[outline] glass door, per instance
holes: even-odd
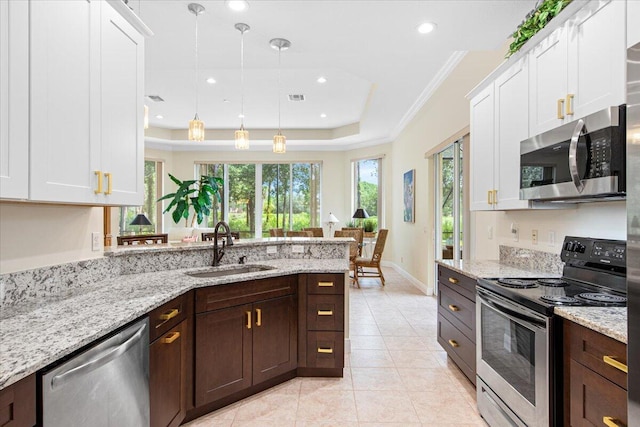
[[[460,259],[462,255],[463,243],[463,210],[464,206],[463,199],[463,144],[461,139],[434,155],[435,175],[435,233],[435,259]]]

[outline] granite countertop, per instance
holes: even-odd
[[[566,307],[554,307],[554,313],[562,317],[612,338],[627,344],[627,307]]]
[[[348,270],[347,259],[277,259],[260,261],[246,265],[264,265],[274,267],[270,270],[211,278],[196,278],[186,275],[185,271],[204,271],[206,267],[123,275],[103,280],[89,286],[72,290],[68,294],[41,298],[35,303],[4,309],[0,321],[0,389],[5,387],[25,377],[117,329],[191,289],[255,279],[302,273],[327,272],[342,273]]]
[[[521,266],[516,266],[496,260],[437,260],[436,263],[450,268],[473,279],[484,278],[531,278],[558,277],[562,276],[558,272],[552,269],[547,270],[543,269],[529,268]]]

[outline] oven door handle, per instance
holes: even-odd
[[[584,189],[584,184],[581,180],[579,175],[577,161],[577,148],[580,136],[583,132],[584,127],[584,122],[581,118],[577,123],[572,135],[569,150],[569,169],[572,180],[578,192],[578,193],[582,193]]]
[[[485,304],[504,315],[511,320],[518,322],[518,323],[525,322],[546,330],[546,322],[540,318],[530,316],[524,313],[515,311],[514,309],[505,305],[478,289],[478,298]]]

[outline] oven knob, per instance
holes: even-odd
[[[572,252],[574,251],[574,243],[572,242],[568,242],[566,243],[565,244],[565,250]]]
[[[585,246],[577,242],[575,250],[580,253],[584,253],[586,248]]]

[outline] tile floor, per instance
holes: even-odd
[[[237,427],[244,426],[267,427],[349,427],[486,426],[477,411],[475,404],[475,389],[448,358],[436,340],[437,299],[425,295],[392,269],[386,268],[384,272],[388,283],[382,288],[377,279],[363,279],[360,289],[351,288],[350,298],[351,354],[346,356],[344,378],[337,379],[315,378],[297,378],[190,422],[188,427]]]

